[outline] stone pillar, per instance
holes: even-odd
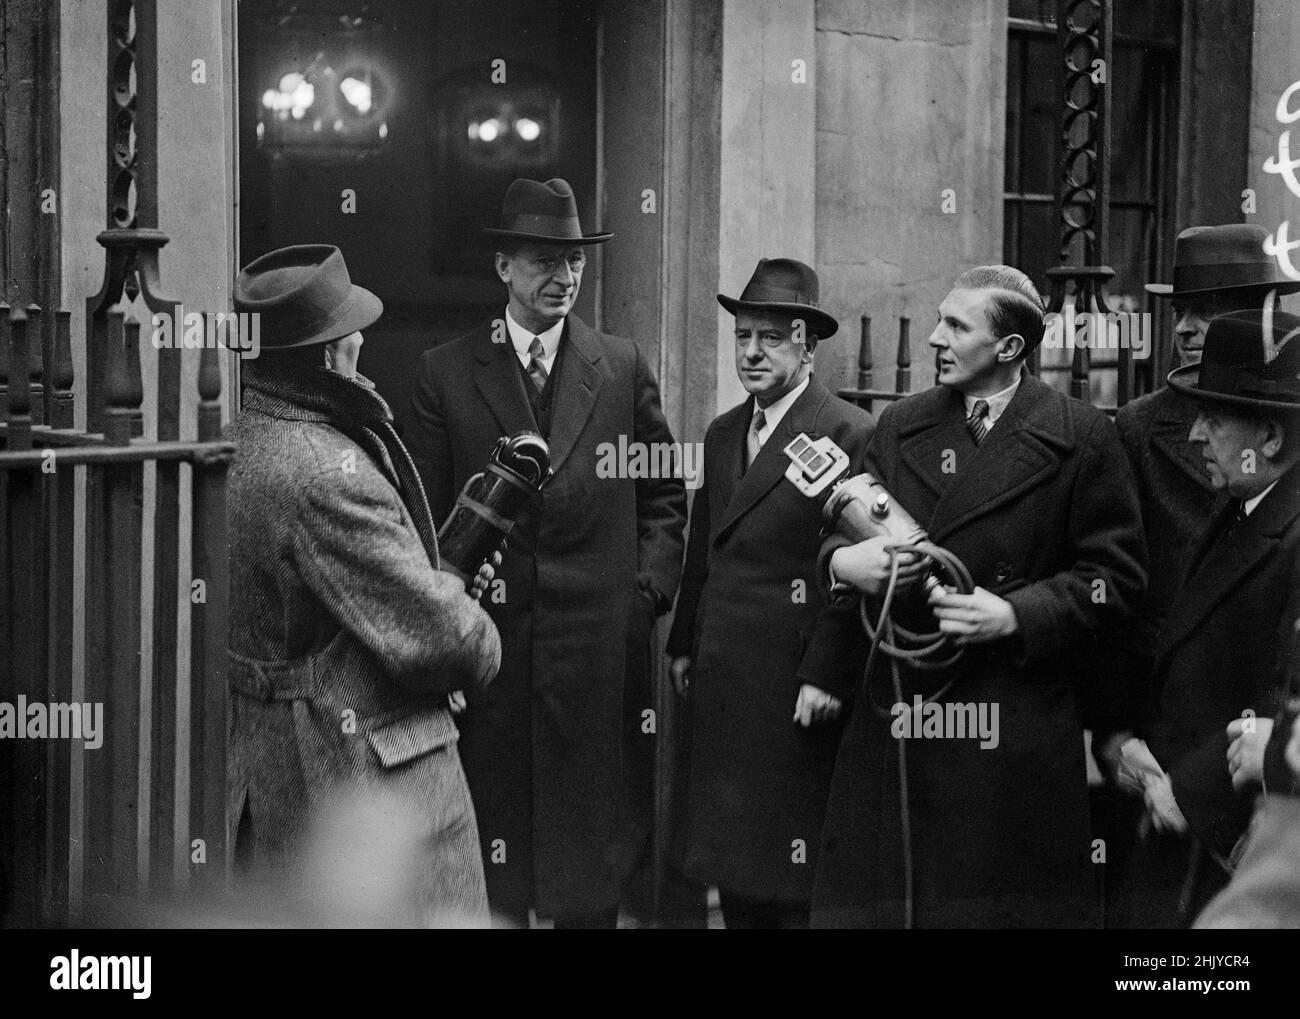
[[[821,275],[823,302],[840,320],[840,333],[818,356],[818,372],[829,385],[849,384],[857,352],[859,314],[872,316],[876,378],[892,386],[900,314],[912,318],[913,389],[928,388],[933,376],[926,340],[937,306],[957,272],[972,265],[1002,261],[1002,203],[1006,98],[1007,13],[1005,0],[918,0],[905,4],[823,0],[817,3],[816,267]]]
[[[721,291],[735,296],[744,286],[760,257],[791,257],[814,264],[818,68],[814,0],[788,0],[779,4],[726,0],[723,6],[718,282]],[[718,305],[717,410],[728,409],[748,396],[736,375],[734,361],[734,324],[731,315]]]

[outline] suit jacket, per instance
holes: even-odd
[[[954,667],[934,673],[900,670],[904,704],[954,682],[941,701],[997,708],[997,746],[982,750],[976,738],[895,739],[888,708],[896,701],[888,661],[881,655],[866,694],[860,693],[837,758],[813,900],[813,919],[819,925],[898,925],[903,919],[903,850],[899,748],[906,754],[915,926],[1050,926],[1095,924],[1095,896],[1083,740],[1071,659],[1085,633],[1113,631],[1132,612],[1145,584],[1145,553],[1134,485],[1113,427],[1105,415],[1026,374],[1005,411],[978,447],[967,432],[962,394],[940,386],[891,405],[881,415],[867,453],[867,467],[940,545],[963,560],[976,583],[1011,602],[1021,631],[1012,637],[972,647]],[[857,654],[865,655],[866,641],[857,637]]]
[[[747,471],[744,466],[748,430],[755,410],[752,397],[713,420],[705,436],[704,483],[695,496],[682,590],[667,648],[671,655],[691,655],[689,777],[686,828],[680,852],[687,875],[750,899],[806,902],[810,893],[830,776],[841,728],[840,722],[805,729],[792,722],[798,686],[808,681],[847,698],[856,678],[851,660],[835,654],[819,624],[826,601],[815,571],[821,531],[821,503],[804,495],[783,478],[789,463],[782,449],[800,433],[830,437],[851,456],[850,473],[859,473],[874,421],[869,414],[830,394],[814,376],[780,421]]]
[[[1191,556],[1188,577],[1167,618],[1156,655],[1153,684],[1161,713],[1147,735],[1153,754],[1171,776],[1175,798],[1193,831],[1210,847],[1227,856],[1244,829],[1250,810],[1250,796],[1234,794],[1226,764],[1227,724],[1248,708],[1261,717],[1272,717],[1282,705],[1294,621],[1300,616],[1300,468],[1291,468],[1245,520],[1229,528],[1233,507],[1224,508]]]
[[[421,839],[425,857],[414,879],[415,920],[486,919],[487,903],[472,806],[456,748],[457,732],[446,706],[448,691],[487,682],[496,672],[501,652],[497,630],[457,577],[434,568],[414,526],[413,511],[398,492],[399,479],[382,454],[376,458],[350,436],[360,421],[391,421],[387,407],[368,385],[319,370],[306,378],[258,364],[246,369],[244,409],[227,431],[238,447],[228,498],[231,571],[228,814],[256,864],[277,867],[303,852],[301,841],[316,806],[341,786],[373,789],[402,811],[403,826]]]
[[[679,585],[686,507],[681,477],[642,476],[638,467],[612,471],[620,449],[635,441],[655,450],[673,442],[651,370],[632,341],[596,332],[570,314],[559,347],[550,446],[555,477],[515,521],[497,583],[483,600],[503,635],[502,669],[487,691],[467,691],[468,709],[458,718],[462,753],[478,816],[491,903],[514,914],[533,906],[544,916],[615,907],[620,885],[645,852],[651,803],[645,792],[653,734],[644,731],[643,712],[652,708],[646,666],[654,609],[642,590],[652,590],[665,611]],[[513,346],[495,342],[487,325],[422,355],[411,407],[408,440],[436,519],[442,521],[468,478],[482,470],[499,435],[536,428]]]

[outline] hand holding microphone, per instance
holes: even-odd
[[[472,597],[479,597],[492,581],[495,569],[501,564],[500,551],[521,509],[543,488],[553,475],[548,445],[540,435],[527,430],[499,439],[484,470],[468,479],[448,517],[437,534],[443,568],[460,576]]]

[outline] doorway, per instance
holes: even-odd
[[[370,2],[241,0],[238,32],[240,171],[240,263],[290,243],[331,243],[342,249],[355,282],[375,292],[385,302],[384,318],[367,330],[359,370],[374,382],[402,424],[419,355],[499,313],[505,296],[491,265],[493,247],[481,228],[498,224],[504,190],[515,177],[564,177],[574,186],[584,224],[597,224],[597,64],[600,5],[596,0],[374,0]],[[596,264],[574,310],[594,324],[600,263]]]

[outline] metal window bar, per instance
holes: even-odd
[[[0,304],[0,695],[9,702],[71,703],[74,660],[69,626],[80,598],[84,612],[85,698],[104,705],[103,745],[91,751],[79,739],[0,740],[0,858],[8,862],[14,895],[6,922],[16,926],[58,924],[88,917],[117,917],[141,893],[167,895],[183,888],[224,889],[229,873],[225,808],[226,629],[228,608],[225,479],[234,448],[221,440],[219,352],[207,347],[199,354],[195,441],[180,440],[181,350],[158,351],[157,439],[144,439],[141,328],[131,307],[140,296],[149,312],[175,313],[177,303],[159,295],[159,252],[169,239],[156,226],[156,0],[111,0],[107,5],[106,190],[105,271],[100,292],[86,299],[87,374],[82,387],[75,386],[68,311]],[[141,623],[148,617],[154,637],[149,776],[140,757]],[[180,599],[180,541],[190,544],[193,575],[204,580],[206,599],[195,605]],[[84,555],[76,558],[74,499],[79,485],[85,490]],[[153,540],[153,598],[144,603],[142,549],[147,535]],[[177,741],[177,683],[188,682],[191,705]],[[205,863],[180,866],[193,838],[204,840]],[[177,638],[184,627],[191,633],[189,661],[177,661]],[[154,511],[145,519],[145,472],[154,474]],[[179,533],[180,508],[187,496],[193,509],[189,534]],[[74,428],[77,401],[85,400],[87,428]],[[142,846],[138,834],[142,810],[147,811],[149,835]],[[84,823],[73,830],[74,802],[84,802]],[[176,801],[189,804],[189,816],[176,817]],[[41,279],[37,292],[51,293],[51,281]],[[138,802],[142,785],[149,789],[149,804]]]

